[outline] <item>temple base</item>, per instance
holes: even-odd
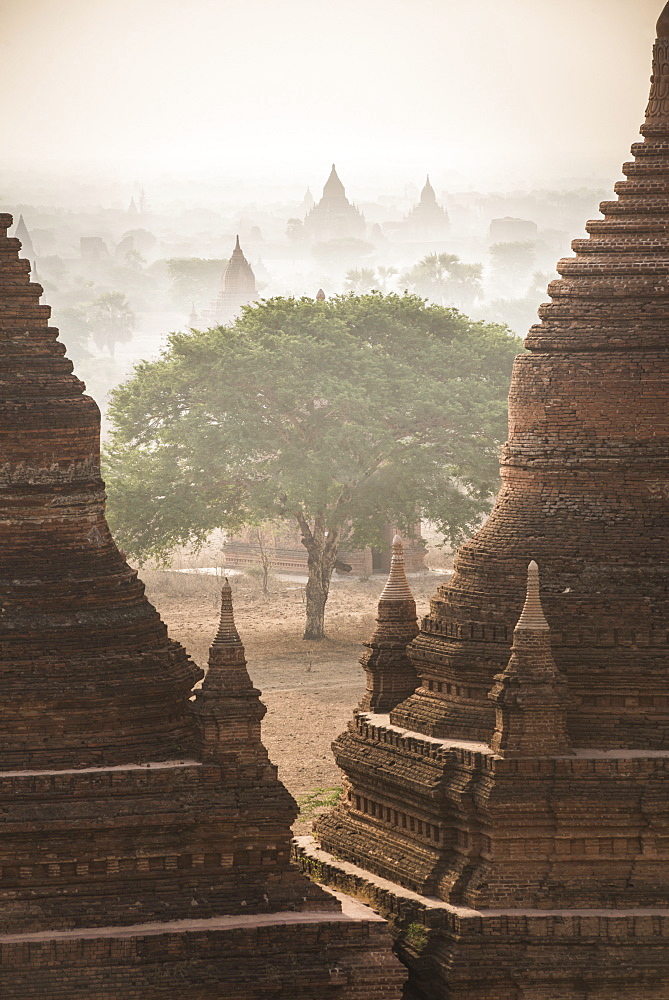
[[[411,970],[405,1000],[630,1000],[665,1000],[669,994],[669,953],[664,942],[669,931],[669,908],[540,910],[534,909],[504,909],[478,910],[446,904],[434,897],[422,896],[320,850],[312,837],[301,837],[296,839],[295,856],[305,873],[323,884],[364,900],[388,920],[398,956]]]
[[[278,997],[287,1000],[399,1000],[407,972],[390,952],[390,942],[384,921],[367,907],[352,900],[343,900],[342,913],[302,913],[291,911],[262,915],[234,916],[129,926],[0,935],[0,995],[18,1000],[123,1000],[133,997],[154,1000],[187,996],[191,1000],[267,1000]]]

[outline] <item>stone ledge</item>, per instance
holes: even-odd
[[[500,934],[537,932],[540,937],[619,939],[622,926],[634,937],[657,940],[669,934],[669,908],[646,907],[622,909],[585,908],[575,909],[500,908],[479,910],[450,904],[434,896],[425,896],[376,875],[349,862],[340,860],[320,848],[314,837],[303,836],[293,839],[293,858],[305,873],[320,884],[330,887],[336,886],[341,892],[363,900],[384,917],[418,922],[430,927],[457,927],[459,933]]]

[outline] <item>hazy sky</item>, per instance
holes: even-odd
[[[136,178],[167,171],[182,180],[200,175],[246,177],[253,183],[310,185],[318,194],[333,159],[349,186],[354,179],[359,200],[402,178],[420,183],[429,169],[438,191],[451,186],[512,187],[615,177],[643,118],[647,98],[652,40],[663,0],[0,0],[0,120],[3,138],[0,168],[72,166]]]

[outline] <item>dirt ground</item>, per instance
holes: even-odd
[[[345,727],[364,690],[364,672],[358,662],[362,642],[372,634],[377,603],[386,578],[376,575],[365,581],[346,579],[334,580],[326,610],[327,639],[317,642],[303,640],[304,616],[304,584],[300,580],[272,579],[270,597],[265,597],[253,576],[231,576],[236,624],[245,647],[249,672],[268,709],[263,725],[263,740],[273,762],[279,766],[279,775],[303,809],[294,832],[308,833],[313,815],[336,796],[342,778],[332,756],[331,742]],[[202,574],[142,570],[140,574],[146,585],[147,595],[167,624],[171,637],[180,642],[200,666],[206,666],[208,647],[217,629],[219,607],[220,579]],[[427,611],[430,596],[444,577],[433,572],[410,578],[420,617]]]

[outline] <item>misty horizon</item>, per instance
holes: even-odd
[[[647,93],[658,0],[508,0],[474,0],[464,9],[454,0],[402,0],[305,4],[302,0],[252,0],[244,5],[167,2],[97,1],[0,0],[5,83],[0,101],[6,134],[12,136],[0,160],[0,198],[5,205],[54,201],[69,207],[127,202],[134,184],[151,187],[153,204],[164,207],[175,201],[212,203],[296,200],[310,187],[317,197],[334,159],[354,203],[398,193],[409,183],[420,185],[429,172],[436,190],[484,192],[611,185],[641,122]]]

